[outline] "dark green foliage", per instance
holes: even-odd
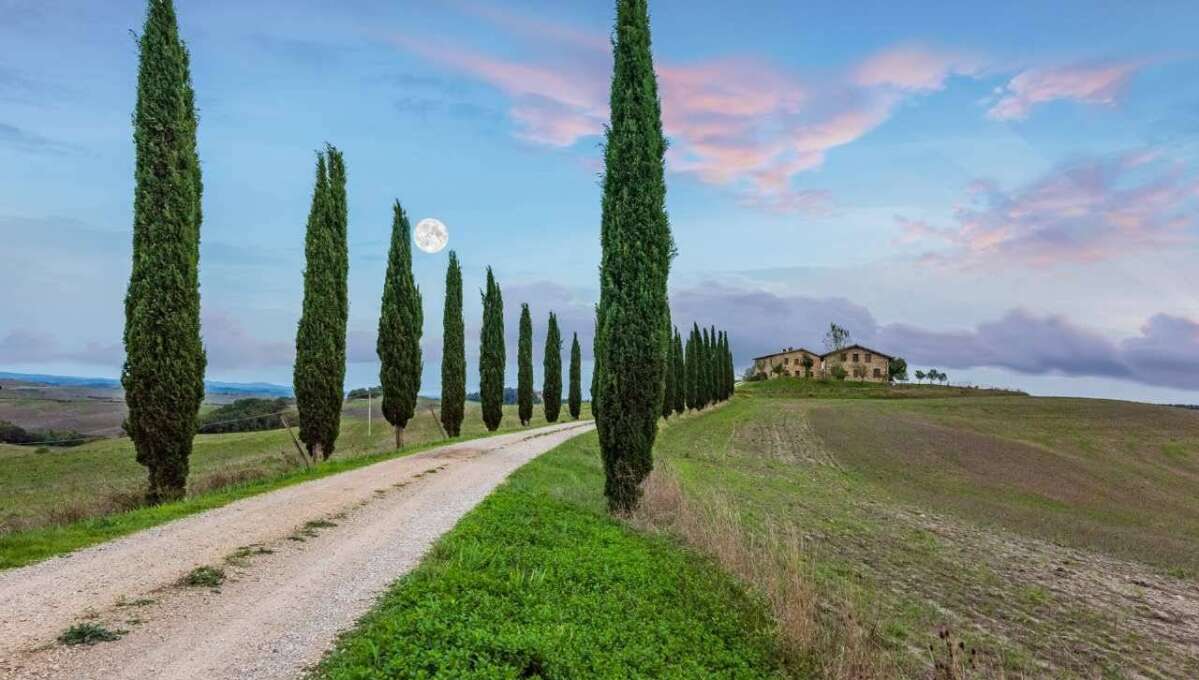
[[[98,437],[89,436],[74,430],[35,429],[28,430],[8,421],[0,420],[0,443],[4,443],[20,445],[76,446],[93,441]]]
[[[699,384],[699,398],[702,408],[709,405],[713,402],[712,385],[712,352],[710,339],[707,328],[703,328],[699,349],[700,360],[699,365],[700,369]]]
[[[449,437],[459,437],[464,416],[466,367],[463,310],[463,298],[461,269],[455,252],[450,250],[446,278],[446,287],[443,317],[443,347],[441,373],[441,421]]]
[[[618,0],[613,50],[615,58],[610,100],[610,123],[606,135],[601,228],[602,248],[599,317],[600,410],[597,421],[606,474],[605,493],[611,509],[621,513],[637,506],[641,483],[652,469],[652,446],[656,436],[668,340],[667,280],[674,247],[665,206],[664,152],[666,148],[652,57],[647,0]]]
[[[781,678],[769,614],[716,565],[669,540],[642,535],[605,516],[592,490],[601,482],[596,436],[584,435],[548,453],[520,469],[436,544],[418,568],[393,586],[355,629],[344,635],[312,675],[321,680],[365,680],[369,678],[450,678],[468,680],[532,678],[559,679],[611,678]]]
[[[725,389],[726,399],[732,397],[735,391],[736,376],[735,369],[735,362],[727,330],[724,334],[725,358],[726,362],[725,371]]]
[[[502,419],[502,407],[504,399],[504,379],[506,359],[504,340],[502,293],[494,277],[492,270],[488,266],[486,289],[482,295],[483,310],[480,346],[480,391],[483,420],[488,430],[493,431],[497,429]]]
[[[532,355],[532,325],[530,311],[528,305],[522,303],[519,327],[518,350],[518,374],[517,395],[518,415],[521,425],[527,425],[532,418],[534,397]]]
[[[346,329],[348,314],[347,278],[348,274],[347,223],[344,162],[338,150],[328,144],[324,153],[318,154],[315,183],[305,242],[306,261],[303,310],[296,337],[296,357],[293,381],[300,418],[300,438],[306,445],[311,456],[316,459],[327,459],[333,454],[339,431],[344,386]]]
[[[661,414],[664,419],[668,419],[674,410],[675,394],[678,388],[675,383],[675,376],[673,368],[675,361],[673,336],[671,334],[667,347],[667,360],[666,369],[664,372],[664,381]]]
[[[556,315],[551,311],[549,317],[543,361],[543,387],[542,394],[546,419],[550,423],[556,422],[560,414],[562,401],[562,364],[561,359],[562,343]]]
[[[199,419],[198,431],[203,434],[258,431],[278,429],[282,427],[281,415],[291,410],[291,400],[284,398],[269,399],[261,398],[244,398],[221,406],[207,413]],[[290,422],[294,422],[296,418],[290,418]]]
[[[908,368],[906,360],[901,357],[897,357],[889,361],[889,381],[893,382],[897,380],[905,382],[908,378],[907,372]]]
[[[581,349],[576,331],[573,335],[570,355],[569,374],[568,401],[568,407],[571,418],[576,420],[580,417],[582,400],[581,393]]]
[[[179,35],[174,7],[170,0],[150,0],[139,44],[138,94],[134,116],[135,186],[131,275],[125,301],[124,345],[127,353],[121,376],[128,408],[127,430],[135,444],[137,461],[148,469],[147,501],[154,504],[184,496],[198,411],[204,395],[203,377],[207,361],[200,336],[199,253],[202,181],[196,146],[197,121],[189,69],[189,54]]]
[[[687,342],[685,353],[685,399],[687,408],[693,410],[701,408],[699,382],[701,374],[699,368],[699,335],[698,326],[694,324]]]
[[[393,206],[393,225],[377,340],[377,351],[380,361],[380,380],[383,388],[382,413],[395,429],[396,448],[403,447],[403,431],[414,413],[421,380],[422,366],[420,340],[423,329],[423,314],[421,293],[413,278],[411,250],[411,229],[407,215],[397,199]]]
[[[590,401],[592,417],[598,421],[600,373],[599,324],[599,313],[597,304],[595,322],[593,329],[593,363],[592,378],[590,388]]]
[[[687,388],[684,352],[682,340],[677,328],[675,328],[672,346],[673,363],[671,369],[674,374],[675,389],[673,396],[673,408],[677,414],[682,414],[686,409]]]

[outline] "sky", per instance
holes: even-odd
[[[1032,393],[1194,403],[1199,400],[1199,54],[1194,42],[1199,5],[1191,1],[924,3],[658,0],[651,2],[654,54],[669,147],[667,205],[677,246],[670,285],[674,322],[714,324],[729,331],[738,367],[785,346],[819,347],[829,322],[841,324],[862,344],[947,373],[951,382],[1022,388]],[[590,0],[483,2],[177,0],[181,32],[191,51],[205,192],[201,255],[202,322],[211,380],[290,383],[302,289],[303,241],[316,151],[329,141],[345,153],[349,179],[350,310],[347,388],[377,383],[375,336],[394,199],[416,220],[433,216],[445,222],[464,268],[469,385],[477,385],[478,295],[489,264],[503,287],[513,384],[516,323],[522,301],[533,311],[538,382],[547,313],[557,312],[566,339],[581,337],[586,387],[598,280],[601,158],[611,64],[612,4]],[[122,362],[123,298],[130,268],[136,39],[146,8],[140,0],[0,0],[0,370],[116,377]],[[438,394],[446,250],[413,257],[425,309],[423,394]]]

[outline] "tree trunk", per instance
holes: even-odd
[[[394,427],[395,439],[395,444],[397,449],[403,448],[403,440],[404,428],[400,427]]]

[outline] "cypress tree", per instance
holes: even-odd
[[[676,388],[674,380],[674,373],[673,369],[675,356],[673,337],[667,346],[667,360],[666,369],[664,372],[664,379],[663,396],[661,410],[661,414],[664,419],[668,419],[674,409],[675,395]]]
[[[491,267],[487,267],[486,291],[482,294],[483,310],[480,355],[480,390],[483,419],[488,431],[496,431],[502,419],[502,412],[506,358],[504,341],[502,292],[494,277]]]
[[[189,53],[179,35],[175,11],[171,0],[150,0],[139,45],[137,100],[134,113],[135,185],[131,275],[125,301],[124,345],[127,352],[121,375],[128,408],[128,431],[135,445],[137,461],[148,469],[147,502],[154,504],[184,496],[198,411],[203,398],[206,357],[200,334],[199,256],[202,180],[196,145],[197,122],[189,66]]]
[[[724,331],[725,362],[725,373],[726,399],[731,398],[735,392],[735,382],[736,382],[734,361],[729,338],[728,331]]]
[[[560,414],[562,398],[562,380],[561,359],[562,343],[556,315],[550,312],[543,361],[543,384],[542,397],[547,422],[552,423],[557,421]]]
[[[570,416],[575,420],[579,419],[581,411],[581,350],[577,333],[573,333],[570,357],[569,373],[568,406]]]
[[[672,406],[677,414],[682,414],[686,409],[686,378],[684,352],[681,337],[676,327],[674,331],[673,344],[673,359],[672,368],[675,387]]]
[[[466,366],[464,336],[463,301],[461,268],[455,252],[450,250],[446,278],[446,287],[443,317],[443,349],[441,373],[441,420],[448,437],[459,437],[464,416]]]
[[[711,382],[711,358],[712,354],[710,340],[707,328],[703,328],[699,348],[699,354],[700,358],[699,365],[700,372],[699,379],[699,390],[701,407],[706,407],[712,403]]]
[[[595,321],[593,329],[593,368],[590,389],[590,400],[591,412],[593,419],[598,420],[599,404],[600,349],[598,305],[597,304]]]
[[[699,386],[698,327],[694,325],[687,342],[685,353],[685,401],[688,409],[693,410],[700,408],[699,401]]]
[[[716,339],[716,326],[712,326],[712,330],[707,337],[707,369],[711,372],[707,376],[707,394],[709,403],[714,404],[721,400],[721,355]]]
[[[380,382],[383,390],[382,414],[394,428],[396,447],[402,448],[404,429],[414,413],[421,380],[422,364],[420,341],[423,328],[422,296],[412,274],[411,229],[407,215],[397,199],[393,206],[393,225],[377,340],[377,351],[380,361]]]
[[[517,392],[518,414],[521,425],[528,425],[533,413],[533,402],[534,398],[532,356],[532,323],[528,304],[522,304],[519,326],[518,353],[518,379]]]
[[[300,437],[314,458],[327,459],[333,454],[339,431],[345,367],[345,341],[348,313],[345,180],[344,162],[339,151],[327,145],[324,154],[318,154],[316,183],[306,232],[303,310],[297,333],[296,344],[297,349],[293,380],[300,421]]]
[[[605,492],[610,510],[623,513],[637,506],[641,483],[652,469],[652,448],[657,431],[667,346],[667,283],[674,246],[665,207],[664,153],[666,148],[652,55],[647,0],[618,0],[614,33],[614,66],[610,99],[610,123],[606,133],[601,229],[602,246],[599,317],[600,411],[597,423],[605,473]]]

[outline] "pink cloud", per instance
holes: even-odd
[[[727,187],[743,204],[777,212],[827,212],[830,202],[827,192],[795,186],[799,175],[822,166],[831,150],[858,140],[886,122],[906,97],[941,88],[950,75],[976,73],[977,61],[963,55],[904,45],[878,54],[830,80],[801,79],[760,60],[746,57],[711,59],[686,65],[657,60],[664,129],[671,141],[667,159],[670,171],[692,175],[703,183]],[[566,148],[585,138],[601,135],[608,116],[607,102],[611,63],[610,44],[606,35],[504,10],[469,3],[459,5],[505,32],[534,40],[521,40],[527,54],[519,60],[441,43],[436,46],[399,37],[392,39],[400,47],[486,82],[512,99],[509,114],[517,127],[517,136],[530,142]]]
[[[909,44],[896,47],[879,53],[867,59],[853,73],[854,81],[865,87],[885,86],[914,91],[942,89],[948,77],[952,75],[972,75],[978,72],[980,62],[975,58],[960,54],[935,51],[922,46]]]
[[[1104,64],[1082,65],[1026,70],[1013,77],[1002,90],[1000,98],[987,112],[988,117],[997,120],[1018,120],[1026,118],[1034,106],[1056,100],[1067,99],[1085,103],[1113,106],[1125,91],[1132,77],[1143,64],[1136,62],[1114,62]]]
[[[899,242],[944,242],[949,249],[926,253],[926,260],[939,263],[1046,266],[1069,262],[1089,262],[1116,258],[1126,253],[1166,248],[1194,241],[1194,230],[1199,224],[1199,203],[1192,189],[1195,180],[1175,164],[1153,159],[1152,153],[1136,152],[1110,158],[1088,158],[1065,164],[1016,191],[1005,191],[991,181],[977,180],[968,185],[966,202],[954,211],[955,228],[941,228],[896,216],[902,233]]]

